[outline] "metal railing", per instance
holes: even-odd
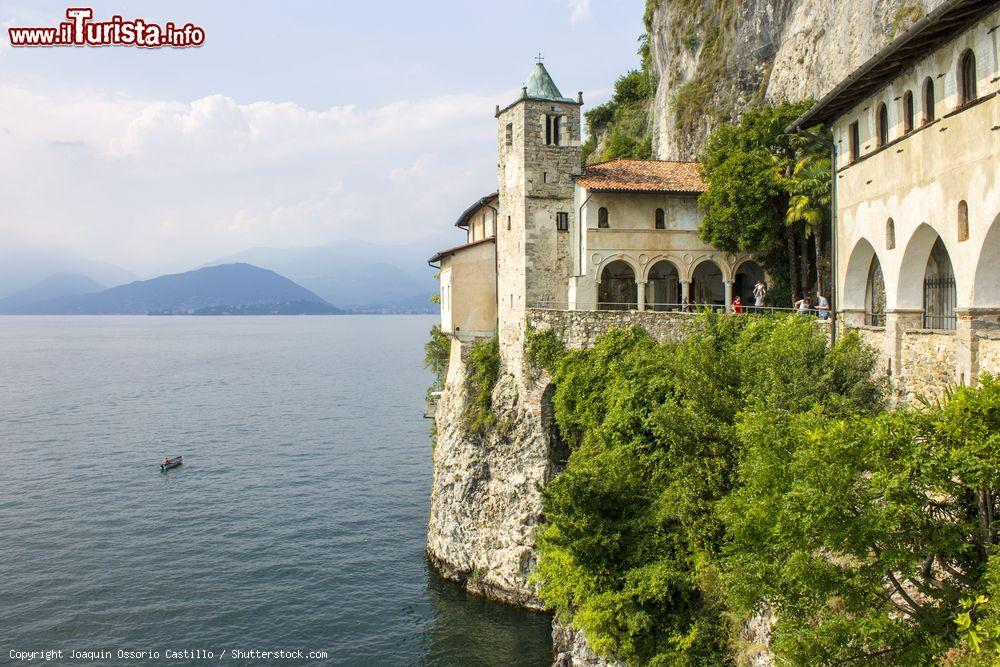
[[[572,306],[569,302],[561,301],[543,300],[528,303],[528,307],[546,310],[560,310],[626,312],[639,310],[637,303],[599,302],[593,307]],[[797,314],[816,317],[825,320],[829,319],[831,311],[812,308],[804,309],[770,306],[741,305],[739,311],[731,309],[732,314],[772,315],[779,314]],[[721,304],[646,303],[644,312],[659,313],[694,314],[709,311],[720,313],[726,312],[726,306]]]

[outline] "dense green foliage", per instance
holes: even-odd
[[[614,93],[611,100],[590,110],[585,113],[589,137],[582,150],[584,164],[590,164],[620,157],[647,159],[652,158],[652,140],[649,123],[650,104],[656,92],[656,75],[645,68],[633,70],[622,76],[615,82]]]
[[[566,349],[565,345],[556,333],[550,329],[537,329],[529,325],[526,329],[526,359],[532,366],[554,372],[561,358],[565,355]]]
[[[491,338],[470,344],[468,353],[469,375],[469,389],[470,395],[463,419],[465,429],[472,434],[483,434],[496,424],[496,418],[491,409],[492,392],[499,378],[501,364],[500,360],[498,339],[495,335]]]
[[[793,297],[804,296],[811,288],[821,290],[828,282],[824,275],[829,269],[829,244],[825,230],[829,223],[830,164],[825,134],[818,138],[786,134],[784,129],[809,107],[809,101],[747,111],[738,124],[723,124],[710,136],[701,160],[709,187],[699,200],[704,216],[701,228],[702,238],[716,247],[732,252],[751,252],[758,256],[771,275],[785,286]]]
[[[442,390],[445,385],[450,355],[450,340],[441,330],[440,325],[433,325],[430,331],[430,337],[424,346],[425,355],[424,360],[424,366],[434,374],[434,381],[428,389],[428,393]]]
[[[943,403],[918,411],[884,412],[881,386],[872,380],[873,353],[851,334],[830,347],[808,318],[739,318],[708,314],[690,337],[680,343],[658,344],[640,329],[612,332],[587,350],[564,353],[554,364],[554,411],[561,435],[572,451],[566,470],[547,487],[544,498],[548,523],[540,536],[540,560],[536,574],[545,601],[563,618],[582,628],[595,649],[636,664],[711,665],[740,663],[739,625],[765,605],[778,615],[772,645],[779,659],[794,665],[871,664],[913,665],[939,663],[952,647],[970,666],[1000,641],[1000,618],[985,574],[995,542],[993,520],[1000,484],[1000,384],[987,376],[978,389],[956,389]]]
[[[963,599],[981,590],[988,561],[996,542],[993,517],[1000,483],[1000,385],[987,375],[978,389],[958,388],[943,403],[924,410],[838,416],[818,408],[805,412],[769,409],[738,425],[747,449],[739,467],[740,487],[720,505],[729,536],[724,558],[734,605],[749,610],[763,598],[780,614],[772,639],[776,651],[796,664],[868,663],[877,657],[896,665],[929,664],[955,643],[955,619]]]
[[[718,664],[729,656],[731,630],[726,613],[726,597],[720,565],[726,532],[717,506],[733,490],[735,471],[744,447],[738,436],[737,420],[757,405],[783,405],[798,411],[818,403],[834,413],[878,405],[878,388],[869,381],[871,358],[854,336],[843,337],[832,351],[806,320],[705,316],[699,329],[681,343],[658,344],[639,328],[603,336],[591,350],[570,352],[558,363],[554,399],[556,418],[563,438],[573,450],[567,468],[545,491],[545,511],[551,522],[542,534],[538,576],[545,600],[564,618],[573,618],[597,650],[643,664]]]

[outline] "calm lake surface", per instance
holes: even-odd
[[[370,665],[544,665],[550,662],[549,618],[472,598],[430,572],[423,555],[432,471],[428,423],[422,416],[424,391],[431,378],[422,366],[422,347],[434,318],[421,316],[190,318],[170,317],[2,317],[0,330],[0,664],[9,662],[9,650],[144,651],[173,651],[213,651],[215,664],[273,664],[277,661],[218,659],[229,649],[328,651],[329,659],[284,661],[280,664]],[[164,455],[183,454],[183,467],[161,474],[157,465]],[[210,660],[172,660],[170,664],[210,664]],[[99,664],[136,662],[112,658]]]

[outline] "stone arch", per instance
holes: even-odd
[[[696,264],[691,275],[690,300],[692,304],[725,305],[725,286],[726,274],[724,268],[710,258],[705,258]]]
[[[976,308],[1000,308],[1000,215],[998,215],[991,224],[982,244],[975,272],[972,293],[971,305]]]
[[[632,310],[637,308],[638,295],[636,278],[639,274],[631,263],[622,259],[616,259],[605,264],[601,269],[598,290],[598,308],[602,310]]]
[[[842,292],[838,295],[842,309],[867,312],[867,303],[868,283],[873,260],[878,261],[877,253],[873,244],[862,236],[856,243],[849,258]]]
[[[758,281],[767,285],[767,277],[766,273],[760,265],[755,260],[748,258],[739,262],[736,267],[733,276],[733,297],[740,297],[742,305],[754,304],[753,290]]]
[[[603,258],[597,268],[597,274],[599,282],[604,271],[609,264],[618,261],[623,262],[631,268],[636,278],[644,274],[638,262],[633,258],[628,255],[621,253],[616,253]]]
[[[937,231],[926,223],[921,223],[909,237],[899,266],[899,270],[895,286],[895,299],[892,307],[902,309],[922,310],[924,306],[924,281],[929,258],[936,242],[941,238]],[[942,240],[946,251],[951,254]]]
[[[681,272],[678,263],[661,255],[649,263],[644,279],[646,283],[646,309],[651,310],[662,311],[681,303]]]

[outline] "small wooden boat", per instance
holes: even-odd
[[[171,458],[167,459],[166,462],[160,464],[161,471],[166,471],[170,469],[175,468],[181,465],[183,457],[181,456]]]

